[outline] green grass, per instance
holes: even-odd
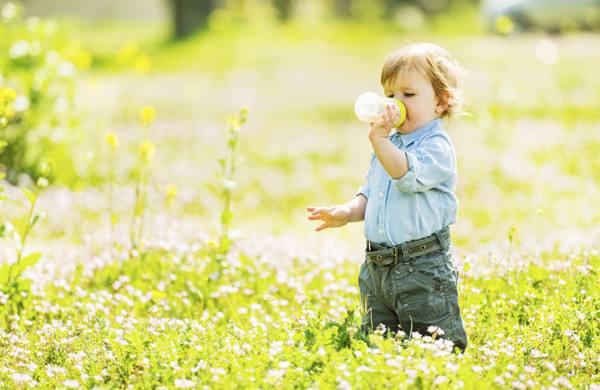
[[[85,387],[148,387],[155,386],[178,387],[188,380],[195,386],[264,388],[321,386],[331,388],[347,383],[357,388],[395,386],[469,388],[517,386],[540,387],[571,385],[578,388],[597,381],[596,358],[600,349],[598,278],[599,253],[543,254],[551,260],[532,260],[526,268],[477,277],[466,271],[460,278],[461,305],[470,344],[463,356],[452,355],[429,337],[416,340],[385,339],[375,333],[367,337],[359,331],[360,313],[355,284],[357,268],[349,263],[334,263],[316,259],[298,258],[283,269],[263,259],[242,254],[229,257],[220,275],[209,252],[201,247],[194,250],[153,250],[138,258],[119,259],[94,270],[82,264],[63,285],[50,285],[31,294],[18,318],[7,319],[4,305],[0,310],[4,330],[0,336],[1,366],[0,380],[8,386],[19,385],[18,373],[30,376],[26,384],[39,383],[45,389],[75,381]]]

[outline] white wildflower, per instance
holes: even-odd
[[[444,376],[440,376],[436,378],[433,383],[435,385],[439,385],[448,382],[448,379]]]
[[[32,378],[29,374],[17,373],[13,373],[12,378],[15,383],[20,384],[28,383],[32,382]]]
[[[477,365],[473,365],[471,368],[473,372],[478,373],[482,372],[483,368],[481,366]]]
[[[513,388],[520,390],[525,389],[526,389],[526,385],[525,384],[518,381],[513,381],[511,384]]]
[[[440,336],[446,333],[441,328],[432,325],[427,328],[427,330],[430,334],[435,335],[433,334]]]
[[[176,379],[174,384],[176,388],[191,388],[195,386],[196,385],[194,381],[187,379]]]
[[[66,387],[67,388],[79,388],[80,386],[79,382],[77,380],[69,379],[64,381],[63,381],[62,385]]]

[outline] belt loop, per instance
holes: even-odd
[[[371,250],[371,241],[369,240],[367,240],[367,248],[370,253]]]
[[[402,257],[404,261],[405,260],[409,259],[409,255],[407,251],[406,245],[407,244],[403,243],[399,245],[402,253]]]
[[[441,229],[441,230],[434,232],[435,237],[436,237],[439,244],[442,249],[446,250],[446,244],[442,236],[442,234],[441,232],[445,229]]]
[[[398,249],[397,247],[393,247],[392,250],[394,260],[393,264],[395,265],[398,264]]]

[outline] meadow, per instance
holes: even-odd
[[[72,165],[54,163],[51,183],[19,175],[19,186],[1,181],[0,233],[0,383],[2,388],[433,388],[600,389],[600,294],[598,289],[600,256],[600,112],[599,35],[583,33],[494,36],[477,29],[462,31],[455,25],[473,23],[474,13],[442,16],[413,31],[392,25],[337,21],[239,26],[219,25],[182,43],[166,43],[158,32],[165,26],[106,24],[86,27],[64,20],[65,34],[89,50],[92,62],[74,78],[73,106],[79,116],[74,135],[65,142]],[[353,100],[364,91],[382,92],[378,83],[381,64],[398,47],[412,41],[433,41],[447,48],[467,70],[464,87],[470,116],[452,119],[445,125],[457,149],[459,216],[451,231],[459,275],[459,299],[470,344],[464,354],[453,354],[449,345],[433,334],[390,338],[359,332],[361,314],[357,277],[364,250],[362,223],[318,233],[306,218],[306,206],[341,204],[352,198],[364,179],[371,152],[366,129],[353,115]],[[0,82],[9,86],[9,73]]]

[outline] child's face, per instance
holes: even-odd
[[[389,83],[384,88],[384,92],[387,97],[393,97],[402,101],[406,107],[406,119],[403,123],[397,130],[402,133],[408,133],[424,125],[428,122],[439,117],[445,108],[443,104],[439,104],[438,100],[430,83],[424,75],[415,70],[401,70],[393,82]]]

